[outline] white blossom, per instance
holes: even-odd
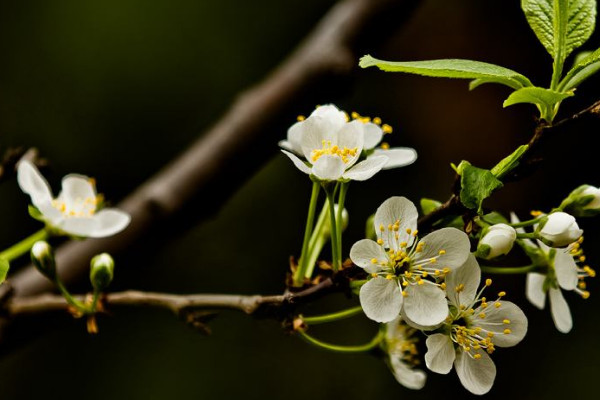
[[[547,216],[538,229],[539,236],[546,241],[551,247],[565,247],[576,241],[582,236],[583,232],[579,227],[574,217],[564,212],[554,212]]]
[[[431,371],[442,374],[448,374],[453,366],[463,386],[472,393],[479,395],[487,393],[492,387],[496,374],[496,367],[490,356],[497,347],[511,347],[520,342],[527,332],[527,319],[521,309],[513,303],[503,300],[505,292],[499,292],[497,298],[492,301],[482,296],[483,288],[478,291],[481,275],[481,271],[474,256],[470,255],[466,263],[447,277],[446,281],[449,304],[449,317],[435,333],[429,336],[426,342],[427,350],[425,357],[426,365]],[[491,285],[491,280],[487,279],[484,288]]]
[[[24,160],[19,163],[17,177],[20,188],[30,196],[32,204],[37,208],[45,222],[52,227],[64,233],[80,237],[104,237],[113,235],[125,229],[130,221],[130,216],[126,213],[117,209],[111,208],[98,209],[98,198],[93,180],[84,175],[70,174],[62,178],[62,190],[58,197],[54,198],[48,183],[33,164]]]
[[[478,257],[488,259],[492,259],[509,253],[513,246],[516,236],[516,230],[507,224],[500,223],[489,227],[484,236],[480,239],[478,247]]]
[[[424,387],[426,380],[426,376],[425,372],[419,369],[415,368],[418,362],[417,339],[415,335],[417,331],[407,325],[398,317],[385,325],[385,347],[388,357],[388,364],[396,380],[402,385],[410,389],[418,390]]]
[[[583,207],[583,209],[590,210],[600,210],[600,188],[595,187],[588,185],[586,186],[580,195],[583,196],[593,196],[592,200]]]
[[[359,295],[361,304],[367,317],[378,322],[388,322],[394,320],[400,313],[417,326],[432,326],[440,323],[449,315],[442,283],[443,278],[456,268],[460,267],[468,257],[470,248],[469,239],[465,233],[455,228],[444,228],[426,235],[423,239],[418,239],[417,224],[418,212],[413,203],[404,197],[392,197],[384,202],[378,209],[375,215],[374,222],[378,240],[363,239],[354,244],[349,254],[352,261],[371,275],[371,279],[361,287]]]

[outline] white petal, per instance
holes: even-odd
[[[447,286],[446,291],[448,298],[452,304],[459,308],[461,304],[468,308],[475,298],[481,278],[481,270],[475,257],[470,253],[466,262],[459,268],[453,271],[447,276],[446,281]],[[461,291],[457,291],[456,288],[461,284],[465,286]]]
[[[324,142],[333,140],[334,132],[329,129],[326,121],[319,117],[311,117],[302,122],[299,128],[301,131],[298,135],[300,138],[300,146],[302,149],[302,153],[307,160],[311,161],[312,152],[314,150],[323,148]]]
[[[407,229],[414,231],[417,227],[418,212],[415,206],[411,201],[404,197],[399,197],[395,196],[385,200],[378,208],[375,214],[374,221],[374,227],[377,234],[384,242],[385,248],[391,248],[398,250],[397,242],[407,242],[409,247],[415,238],[406,232]],[[388,225],[392,225],[399,220],[399,241],[394,240],[393,232],[390,233],[387,229]],[[380,229],[380,225],[384,227],[385,231],[383,233]]]
[[[406,364],[399,356],[394,355],[390,355],[390,364],[394,376],[400,384],[407,388],[415,390],[419,390],[424,387],[426,380],[426,374],[421,370],[417,369],[413,369]]]
[[[544,283],[546,279],[545,275],[537,273],[528,273],[526,280],[526,296],[530,303],[539,309],[543,309],[545,305],[546,294],[543,288]]]
[[[418,324],[413,321],[405,314],[404,310],[401,310],[401,311],[400,315],[403,321],[408,325],[418,330],[425,331],[432,331],[440,327],[444,322],[438,323],[434,325],[422,325]]]
[[[568,333],[572,328],[573,323],[571,313],[568,305],[560,289],[550,288],[549,293],[550,307],[553,321],[558,331],[562,333]]]
[[[431,267],[423,267],[426,269],[430,269],[434,267],[440,269],[446,267],[453,269],[458,268],[464,264],[470,253],[470,242],[468,236],[463,232],[455,228],[443,228],[425,236],[421,241],[425,243],[422,252],[416,254],[414,262],[416,264],[423,260],[438,256],[436,264]],[[445,254],[439,255],[440,250],[445,250]]]
[[[449,310],[444,291],[432,284],[426,282],[421,285],[410,285],[405,288],[407,295],[404,299],[403,312],[413,321],[417,324],[425,326],[430,326],[438,324],[443,321],[448,316]]]
[[[458,351],[454,365],[458,376],[464,387],[473,394],[480,395],[487,393],[493,385],[496,374],[496,368],[493,362],[489,356],[485,351],[480,351],[481,359],[475,359],[466,354],[462,351]]]
[[[311,114],[309,118],[314,117],[319,117],[323,119],[329,125],[332,132],[336,132],[347,122],[348,118],[346,113],[338,109],[334,104],[328,104],[317,107]]]
[[[64,219],[58,227],[58,228],[67,233],[72,235],[84,237],[92,237],[94,233],[99,229],[100,223],[97,219],[93,218],[85,217],[70,217]]]
[[[45,221],[49,223],[50,225],[58,227],[64,218],[63,214],[56,208],[52,205],[51,201],[45,201],[47,202],[42,202],[36,205],[36,206],[43,216]]]
[[[424,357],[427,368],[434,372],[441,374],[448,374],[452,368],[456,355],[452,340],[445,334],[438,333],[430,336],[426,339],[427,352]]]
[[[287,139],[285,142],[289,145],[288,149],[296,154],[301,155],[302,153],[302,136],[304,132],[304,127],[305,121],[300,121],[302,122],[297,122],[291,126],[288,130],[287,135]],[[281,141],[280,144],[281,147]]]
[[[350,250],[350,257],[353,263],[366,270],[366,272],[371,273],[377,272],[382,269],[380,265],[372,262],[373,258],[379,261],[388,261],[387,254],[383,251],[382,247],[372,240],[368,239],[364,239],[355,243]]]
[[[494,335],[492,340],[494,344],[500,347],[510,347],[519,343],[524,337],[527,331],[528,321],[524,313],[518,306],[511,302],[507,301],[500,301],[500,307],[488,307],[484,309],[480,307],[476,309],[472,319],[473,326],[477,326],[483,329],[481,336],[485,337],[488,332],[493,332]],[[480,318],[481,312],[485,313],[485,318]],[[510,329],[510,333],[504,333],[505,329]]]
[[[364,149],[368,150],[372,149],[380,143],[382,139],[383,135],[383,131],[381,127],[371,122],[367,122],[369,123],[364,123]]]
[[[288,152],[289,151],[282,150],[282,151],[285,155],[289,157],[296,167],[303,172],[310,175],[312,172],[311,168],[306,165],[302,160],[292,153]]]
[[[62,189],[59,196],[65,203],[68,211],[76,207],[81,207],[82,202],[87,199],[95,199],[96,195],[96,190],[89,177],[76,174],[69,174],[62,179]]]
[[[323,155],[313,164],[312,173],[317,177],[322,180],[332,181],[336,181],[341,178],[346,166],[340,157],[336,156],[328,155]]]
[[[98,222],[96,229],[89,237],[104,237],[111,236],[125,229],[129,224],[132,218],[126,213],[117,209],[106,208],[95,214],[92,218]]]
[[[278,146],[282,149],[291,152],[295,152],[295,151],[291,142],[287,140],[282,140],[278,142]],[[299,154],[301,154],[300,152]]]
[[[362,181],[366,180],[370,178],[380,171],[387,161],[387,157],[381,156],[379,157],[370,157],[365,160],[360,162],[349,169],[343,176],[345,179],[349,179],[358,181]]]
[[[388,161],[383,168],[384,170],[402,167],[409,165],[415,162],[417,158],[417,153],[413,148],[396,147],[385,150],[383,149],[375,149],[373,156],[377,156],[382,155],[388,157]]]
[[[357,150],[354,156],[349,156],[346,164],[347,168],[353,165],[359,158],[363,149],[364,141],[364,130],[363,123],[356,120],[346,124],[336,133],[334,141],[339,147],[341,149],[347,148]]]
[[[24,160],[18,163],[17,178],[18,184],[23,192],[29,195],[33,204],[34,205],[39,208],[38,205],[52,201],[52,193],[48,183],[35,166],[29,161]]]
[[[575,289],[578,283],[578,277],[577,266],[573,258],[569,253],[569,252],[562,249],[556,249],[556,252],[554,260],[554,266],[558,283],[563,290],[571,290]]]
[[[359,295],[361,305],[367,317],[377,322],[388,322],[394,320],[399,314],[402,306],[403,298],[401,290],[396,279],[389,280],[381,277],[377,277],[370,280],[361,287]]]

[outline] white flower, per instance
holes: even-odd
[[[586,185],[584,189],[580,194],[580,196],[593,196],[592,200],[582,208],[588,210],[600,210],[600,189],[592,186]]]
[[[378,238],[377,242],[367,239],[360,240],[351,247],[350,257],[354,263],[370,274],[372,278],[361,287],[359,295],[361,304],[367,317],[378,322],[388,322],[394,320],[401,312],[407,322],[411,321],[417,326],[432,326],[440,323],[449,315],[441,280],[453,270],[461,266],[469,255],[470,247],[469,239],[465,233],[455,228],[444,228],[429,234],[419,241],[417,237],[417,210],[413,203],[404,197],[392,197],[384,202],[375,213],[374,223]]]
[[[488,259],[492,259],[502,255],[508,254],[512,248],[513,245],[516,238],[516,230],[507,224],[500,223],[489,227],[483,238],[479,241],[478,250],[478,257]]]
[[[501,300],[505,292],[498,293],[498,298],[494,301],[481,297],[483,290],[478,291],[481,276],[481,272],[475,257],[471,255],[463,266],[448,276],[446,280],[448,298],[450,303],[450,314],[447,320],[437,333],[430,335],[426,341],[427,351],[425,358],[426,365],[431,371],[445,375],[454,367],[463,386],[472,393],[480,395],[488,392],[492,387],[496,373],[496,368],[489,355],[493,353],[496,347],[511,347],[520,342],[527,332],[527,318],[519,307],[510,302]],[[491,285],[491,280],[487,279],[485,287]]]
[[[314,175],[323,180],[349,179],[354,180],[366,180],[382,169],[389,169],[408,165],[414,162],[417,157],[416,153],[412,148],[374,149],[383,137],[384,129],[373,122],[357,115],[355,120],[350,121],[348,115],[332,104],[318,107],[306,120],[302,118],[289,129],[287,139],[279,143],[285,153],[301,171]],[[367,156],[365,160],[354,165],[364,152]],[[308,161],[308,165],[298,156],[303,157]]]
[[[555,212],[548,215],[542,223],[541,228],[538,233],[547,243],[553,247],[565,247],[576,241],[582,236],[583,232],[579,227],[574,217],[564,212]]]
[[[595,271],[588,266],[578,267],[577,262],[583,263],[585,260],[579,242],[576,242],[566,249],[552,249],[540,241],[525,240],[521,242],[528,254],[537,254],[536,259],[541,272],[532,272],[527,274],[526,283],[526,296],[530,303],[539,309],[545,309],[546,294],[549,294],[550,309],[555,326],[561,333],[568,333],[572,328],[573,323],[570,310],[561,290],[574,291],[584,298],[589,298],[589,292],[585,290],[586,286],[583,279],[589,276],[595,276]],[[513,223],[519,223],[517,216],[513,213],[510,218]],[[523,228],[518,228],[518,232],[524,232]]]
[[[385,349],[388,355],[388,363],[396,380],[402,385],[410,389],[417,390],[424,388],[426,380],[426,374],[422,370],[414,368],[418,362],[417,357],[418,353],[416,344],[418,339],[414,335],[417,331],[407,325],[398,317],[385,325]]]
[[[33,164],[27,161],[20,161],[18,168],[18,184],[23,191],[30,196],[32,203],[40,212],[45,222],[54,228],[71,235],[83,237],[104,237],[116,234],[126,228],[130,221],[130,216],[126,213],[116,209],[108,208],[97,210],[98,202],[95,186],[90,178],[82,175],[70,174],[62,178],[62,190],[58,197],[54,199],[48,183]]]

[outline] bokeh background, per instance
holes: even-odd
[[[294,48],[335,2],[331,0],[200,0],[70,0],[13,2],[1,0],[0,5],[0,147],[35,146],[52,162],[47,174],[56,189],[64,173],[79,172],[94,176],[107,198],[118,201],[189,145],[226,110],[238,92],[258,81]],[[73,399],[285,398],[290,399],[367,398],[470,398],[453,373],[448,376],[430,374],[426,389],[414,393],[398,385],[381,360],[371,356],[326,353],[284,333],[276,322],[256,319],[227,311],[211,322],[212,336],[202,336],[166,312],[150,310],[120,310],[100,320],[100,335],[88,336],[83,321],[64,316],[32,321],[17,321],[24,335],[37,337],[5,350],[0,362],[0,396],[4,399],[56,398]],[[243,184],[222,179],[222,188],[233,194],[216,208],[209,192],[199,195],[193,205],[153,231],[117,259],[115,287],[169,292],[280,293],[289,255],[298,253],[311,183],[277,150],[276,141],[285,136],[285,125],[264,134],[273,138],[269,159]],[[345,247],[364,236],[364,220],[390,195],[447,199],[453,175],[448,163],[465,159],[486,168],[529,139],[534,123],[534,106],[524,105],[501,109],[508,89],[491,85],[469,92],[465,81],[440,80],[356,69],[354,83],[337,93],[324,93],[318,103],[334,102],[347,110],[381,117],[396,128],[390,144],[415,147],[420,159],[410,167],[381,173],[369,182],[351,185],[347,206],[351,216]],[[374,55],[390,59],[470,58],[504,65],[525,74],[541,86],[550,81],[551,59],[530,31],[516,0],[424,0],[409,21]],[[573,331],[566,336],[555,331],[548,310],[540,312],[525,302],[523,278],[495,279],[529,315],[530,331],[520,346],[495,352],[498,374],[489,398],[534,399],[582,398],[593,394],[600,358],[597,284],[592,281],[589,301],[567,292],[575,321]],[[576,123],[548,140],[543,168],[520,182],[508,185],[486,204],[503,211],[515,210],[524,216],[531,208],[549,209],[580,183],[600,185],[595,139],[600,123]],[[13,181],[0,186],[0,248],[5,247],[40,227],[27,217],[27,200]],[[321,338],[346,344],[367,342],[377,327],[359,317],[312,331]],[[598,77],[585,83],[560,111],[564,117],[599,98]],[[600,263],[598,220],[584,220],[585,248],[592,265]],[[334,310],[357,302],[338,296],[307,308],[306,313]],[[584,48],[597,49],[600,37],[597,32]],[[310,108],[299,107],[295,114],[310,114]],[[86,290],[85,281],[73,289]]]

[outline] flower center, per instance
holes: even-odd
[[[97,209],[99,201],[98,197],[88,197],[86,198],[78,198],[70,202],[66,202],[61,199],[54,199],[52,202],[52,206],[58,210],[66,217],[90,217],[94,215]]]
[[[418,352],[417,345],[418,339],[415,334],[416,330],[401,323],[396,328],[395,336],[387,339],[388,352],[400,357],[405,362],[414,366],[415,365],[419,364]]]
[[[358,149],[357,147],[353,148],[349,148],[345,147],[342,148],[337,145],[332,145],[332,141],[322,140],[322,149],[314,149],[311,153],[311,160],[314,164],[318,159],[324,155],[330,155],[340,157],[345,164],[349,162],[350,158],[356,156]]]

